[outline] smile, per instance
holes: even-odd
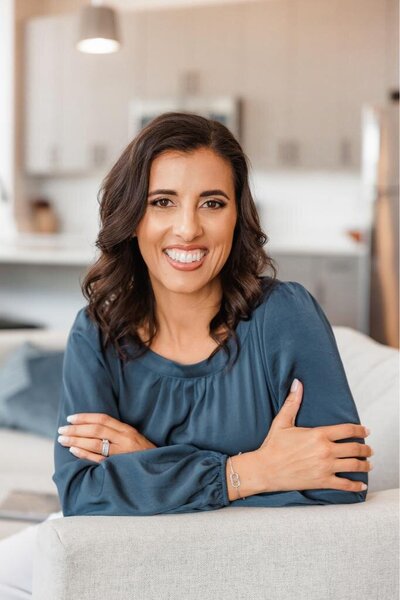
[[[172,256],[168,255],[167,251],[163,251],[163,253],[170,265],[178,270],[186,271],[190,271],[195,270],[201,267],[208,253],[209,252],[201,250],[192,252],[172,251],[171,249],[169,252]]]

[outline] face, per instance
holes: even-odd
[[[230,253],[237,216],[233,175],[231,165],[208,148],[201,148],[188,153],[173,151],[167,151],[153,160],[151,167],[146,211],[135,232],[137,236],[140,251],[147,266],[153,289],[159,292],[162,288],[181,293],[191,293],[205,289],[217,278]]]

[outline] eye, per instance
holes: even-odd
[[[225,203],[220,201],[214,200],[209,200],[204,203],[206,204],[213,203],[219,205],[215,207],[213,208],[215,209],[223,208],[225,205]],[[212,208],[214,207],[210,207]]]
[[[165,205],[161,205],[163,206],[156,204],[159,202],[169,202],[169,199],[165,198],[161,198],[154,200],[149,203],[150,205],[155,206],[165,207]]]

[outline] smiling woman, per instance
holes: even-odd
[[[167,113],[151,121],[127,147],[106,178],[101,191],[101,227],[97,242],[101,254],[82,283],[88,304],[79,311],[69,335],[63,366],[63,384],[58,426],[60,435],[54,446],[55,469],[54,476],[63,509],[50,518],[80,515],[148,515],[208,511],[229,506],[290,506],[364,502],[370,464],[366,459],[372,454],[349,387],[330,323],[314,297],[300,283],[278,281],[274,264],[263,249],[268,237],[263,233],[248,182],[247,158],[229,130],[221,124],[189,113]],[[21,589],[20,567],[9,570],[10,560],[25,564],[22,549],[32,555],[32,532],[0,543],[0,594],[2,598],[28,597]],[[229,359],[236,348],[235,361]]]

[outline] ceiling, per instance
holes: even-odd
[[[107,0],[106,4],[111,5],[119,9],[128,11],[133,10],[155,9],[185,7],[190,7],[204,5],[214,5],[235,4],[249,2],[249,0]],[[250,0],[260,2],[265,0]]]

